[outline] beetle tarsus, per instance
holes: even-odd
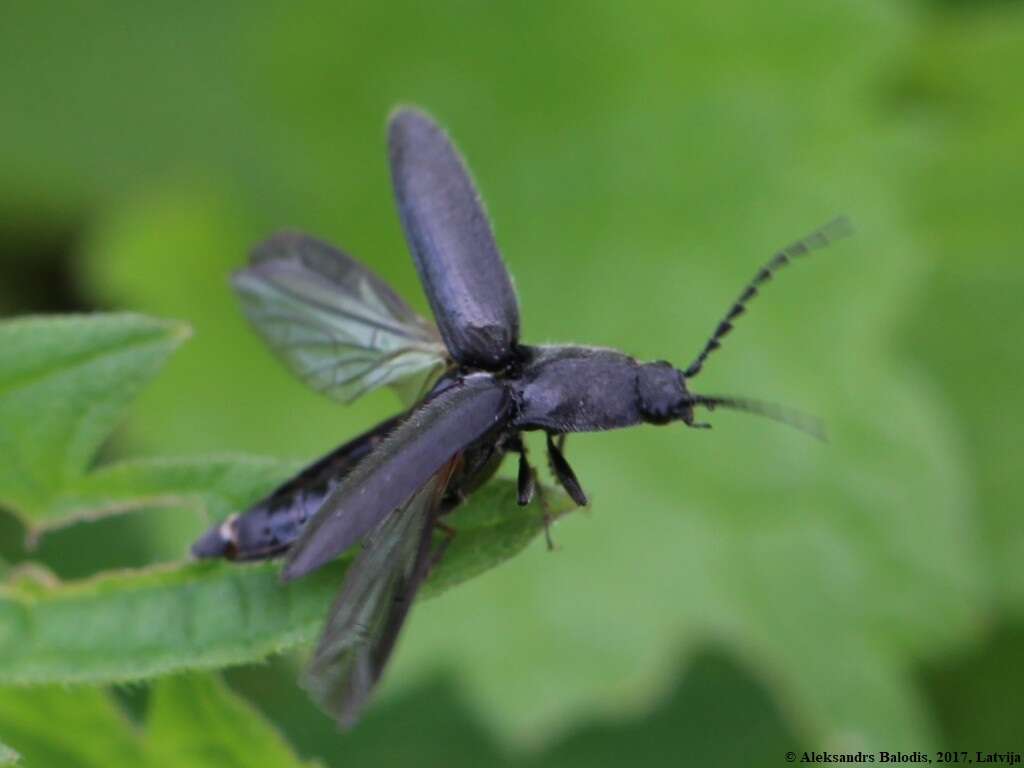
[[[536,480],[535,473],[527,460],[525,448],[520,445],[518,470],[517,485],[517,499],[519,506],[526,506],[530,504],[534,496],[537,485]]]
[[[536,469],[531,467],[532,482],[536,490],[537,499],[543,511],[543,518],[545,539],[548,551],[555,551],[558,547],[553,540],[551,533],[551,528],[554,518],[550,511],[550,506],[543,485],[539,482]]]

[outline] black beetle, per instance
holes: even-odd
[[[442,516],[494,475],[506,452],[518,453],[519,502],[527,505],[538,488],[520,433],[544,430],[552,473],[578,505],[588,501],[563,452],[565,434],[680,421],[693,428],[710,426],[695,420],[695,409],[723,407],[759,413],[813,432],[816,424],[800,415],[754,400],[693,394],[688,385],[763,283],[795,257],[824,246],[849,230],[845,219],[837,219],[776,254],[745,288],[692,364],[680,371],[667,362],[641,363],[620,351],[577,346],[529,346],[520,343],[517,299],[478,194],[458,152],[443,131],[424,112],[401,107],[389,119],[390,165],[400,218],[438,327],[419,318],[386,284],[352,258],[316,239],[298,233],[278,233],[254,249],[250,265],[232,279],[249,319],[290,367],[314,388],[345,402],[384,384],[398,386],[415,405],[318,460],[247,511],[212,528],[192,547],[195,556],[253,560],[287,553],[282,578],[291,581],[323,565],[359,541],[365,542],[331,611],[306,679],[315,698],[343,724],[352,724],[381,673],[420,584],[444,547],[434,548],[432,532]]]

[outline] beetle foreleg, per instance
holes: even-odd
[[[520,506],[526,506],[530,504],[534,496],[537,486],[536,474],[528,461],[526,447],[519,435],[513,435],[505,444],[506,449],[519,454],[517,481],[517,501]]]
[[[553,439],[551,433],[547,433],[547,447],[550,466],[554,475],[569,495],[578,506],[587,506],[589,502],[574,472],[561,451]]]
[[[519,506],[526,506],[530,504],[535,495],[543,511],[543,518],[546,543],[549,550],[555,550],[555,545],[551,535],[550,528],[553,521],[544,491],[543,485],[539,481],[537,470],[528,463],[526,447],[521,438],[518,434],[506,444],[508,450],[517,452],[519,457],[518,475],[517,479],[518,501]]]

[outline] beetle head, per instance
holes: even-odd
[[[666,362],[660,361],[640,366],[637,377],[637,388],[640,410],[647,422],[655,424],[666,424],[680,419],[689,425],[693,423],[693,410],[692,397],[688,391],[684,374]]]
[[[709,428],[710,424],[695,420],[695,408],[702,407],[709,411],[719,408],[742,411],[766,417],[796,428],[824,440],[824,430],[819,420],[806,414],[775,404],[747,398],[699,395],[688,391],[688,380],[684,372],[673,368],[668,362],[660,361],[639,366],[637,377],[637,391],[640,410],[645,421],[654,424],[667,424],[678,420],[692,428]]]

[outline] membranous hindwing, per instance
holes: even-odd
[[[366,537],[363,547],[346,574],[344,583],[330,611],[317,647],[303,677],[303,684],[320,706],[346,728],[354,724],[388,661],[402,626],[432,562],[441,552],[432,548],[433,531],[444,492],[457,458],[448,462],[403,506],[393,511]]]
[[[346,404],[377,387],[389,385],[397,389],[408,405],[423,395],[433,380],[451,363],[436,328],[416,314],[391,288],[365,267],[342,252],[308,235],[287,232],[274,235],[254,249],[250,266],[235,273],[231,279],[249,320],[286,365],[312,388]]]

